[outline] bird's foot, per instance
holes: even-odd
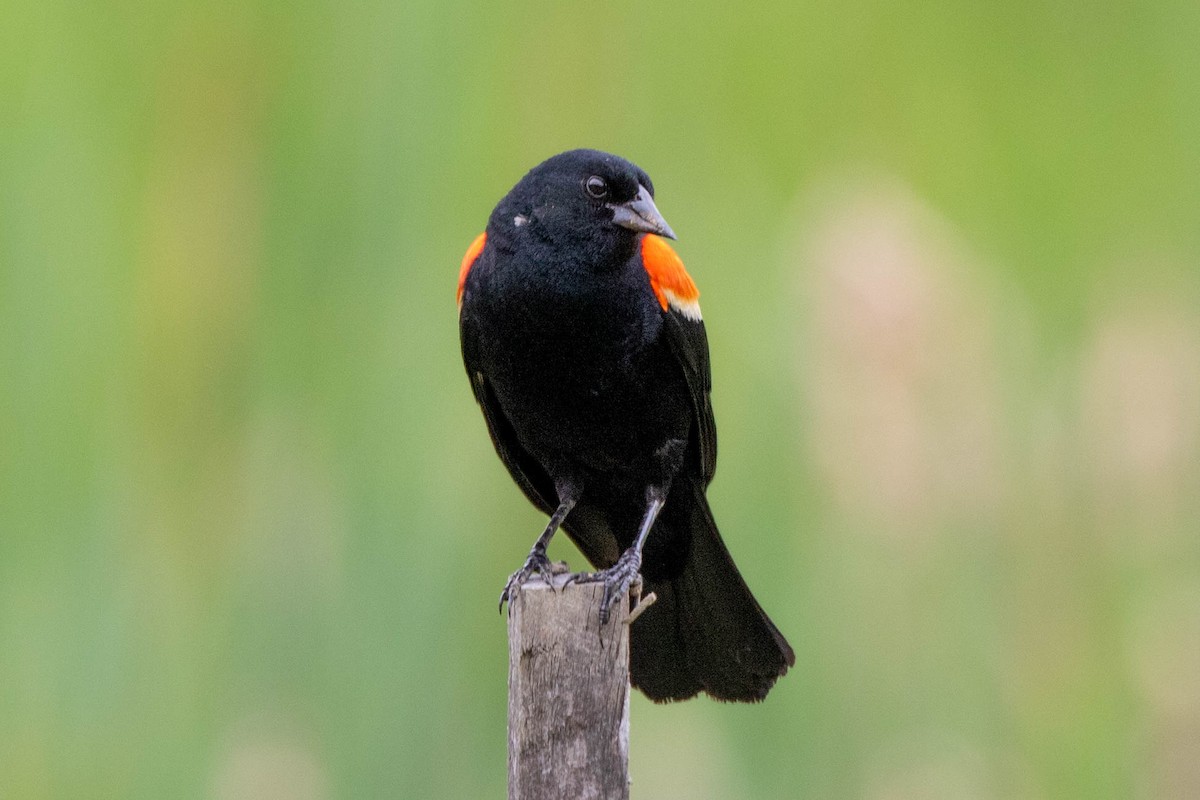
[[[532,575],[537,574],[549,586],[553,587],[554,564],[550,562],[544,549],[535,547],[530,553],[524,565],[510,576],[500,596],[499,609],[502,614],[505,603],[511,602],[517,591]]]
[[[640,580],[641,555],[631,547],[618,560],[612,567],[579,579],[584,582],[603,582],[604,591],[599,613],[601,625],[607,624],[612,609],[616,603],[626,596],[634,582]]]

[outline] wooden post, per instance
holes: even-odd
[[[599,611],[604,586],[599,582],[567,584],[568,574],[554,575],[553,588],[534,576],[518,591],[509,608],[509,704],[508,708],[509,800],[627,800],[629,793],[628,762],[629,714],[629,634],[630,602],[617,603],[607,625],[600,627]]]

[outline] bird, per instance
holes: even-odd
[[[630,627],[630,683],[655,702],[684,700],[702,693],[721,701],[758,702],[796,661],[793,650],[749,590],[720,535],[706,497],[717,457],[708,343],[696,285],[668,240],[677,238],[655,204],[654,185],[645,171],[623,158],[597,150],[579,149],[557,154],[531,169],[496,205],[483,232],[470,245],[460,267],[457,293],[461,349],[465,369],[497,454],[522,492],[549,520],[522,567],[510,576],[501,596],[501,607],[532,574],[550,575],[546,546],[560,527],[598,571],[591,579],[604,582],[601,623],[638,577],[657,598]]]

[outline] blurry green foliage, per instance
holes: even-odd
[[[495,459],[460,366],[453,292],[458,260],[497,199],[534,163],[570,146],[609,148],[646,168],[705,299],[723,458],[711,496],[727,538],[761,600],[797,648],[799,663],[761,707],[633,705],[634,796],[661,798],[1198,796],[1200,731],[1200,269],[1200,4],[1171,0],[1088,7],[1058,3],[612,3],[4,2],[0,7],[0,796],[7,798],[498,797],[505,786],[505,640],[495,598],[542,524]]]

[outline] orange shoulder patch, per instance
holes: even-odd
[[[643,265],[649,275],[651,286],[664,310],[673,309],[687,318],[697,321],[701,319],[698,288],[686,271],[681,260],[664,238],[651,234],[645,234],[642,239],[641,250]]]
[[[468,248],[462,260],[459,274],[456,301],[460,306],[466,279],[471,267],[479,256],[483,249],[486,243],[486,233],[480,233],[472,242]]]

